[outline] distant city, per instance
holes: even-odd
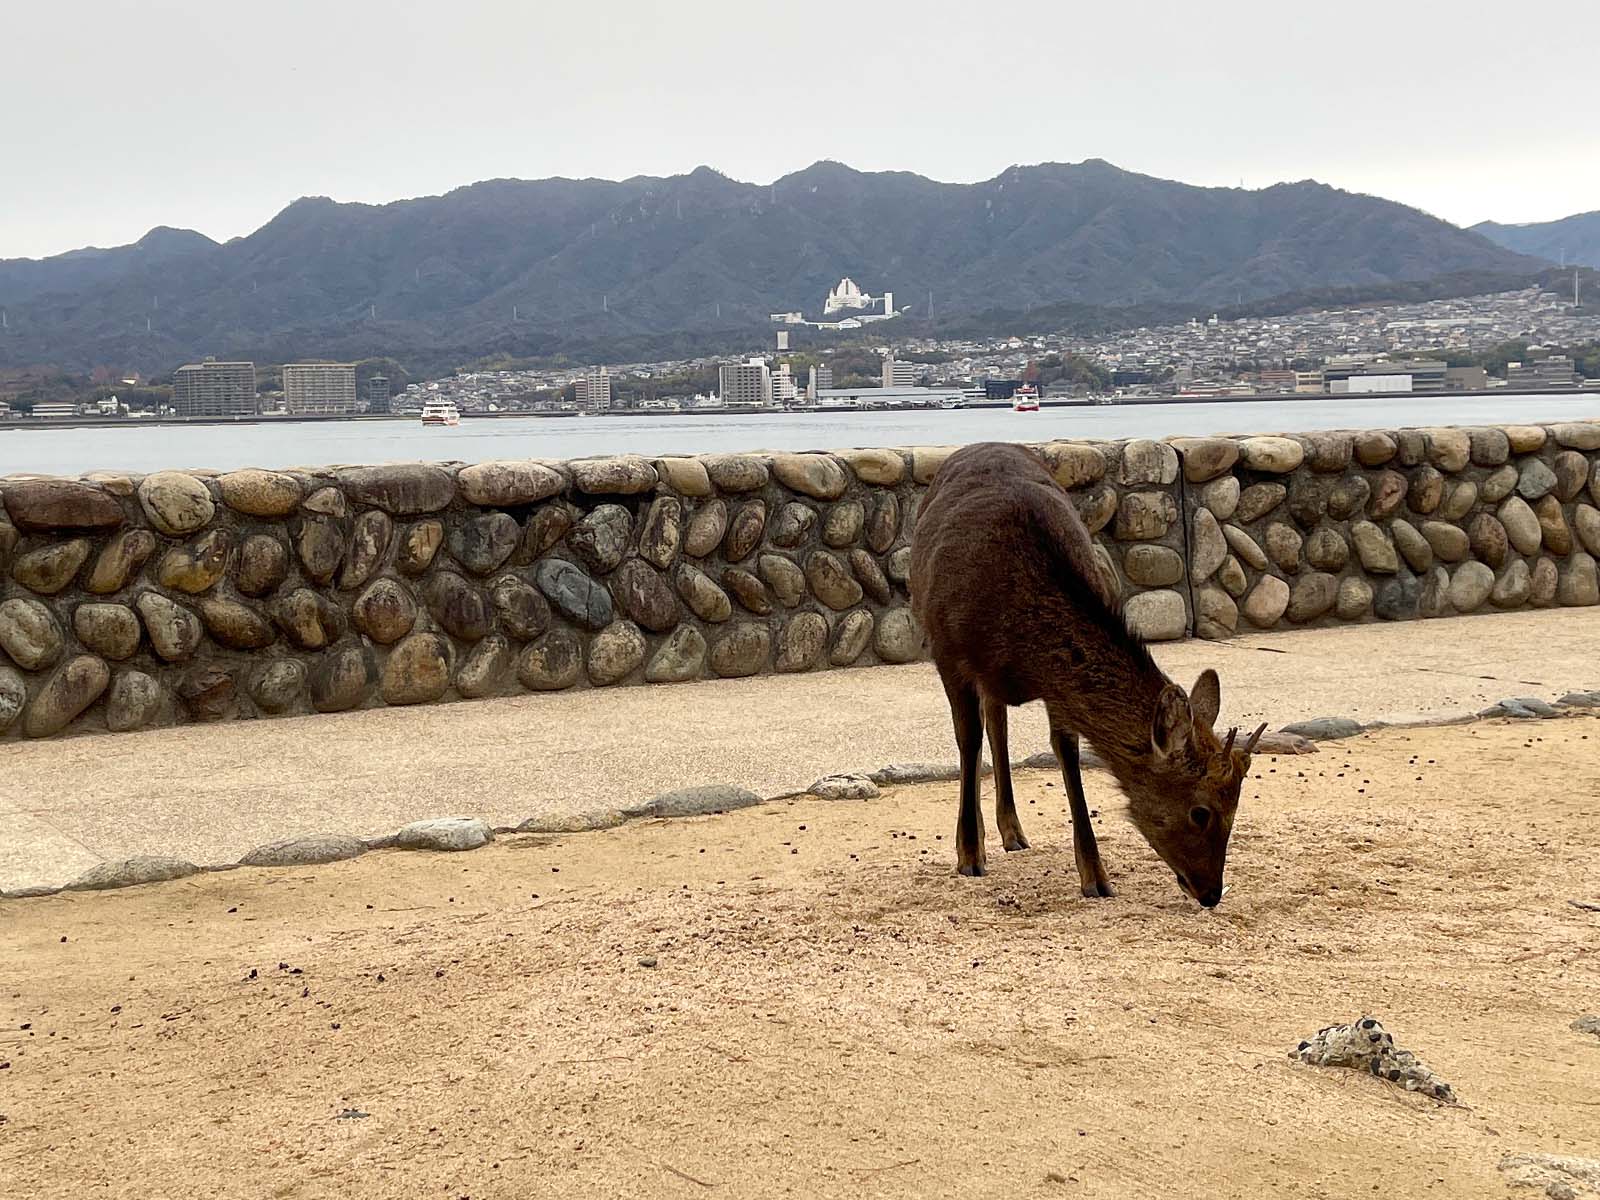
[[[461,371],[440,379],[401,382],[357,363],[295,362],[259,372],[254,362],[205,361],[181,366],[171,376],[170,391],[129,374],[121,390],[144,401],[125,402],[114,382],[93,399],[0,403],[0,418],[12,420],[416,416],[427,406],[448,406],[469,415],[879,408],[952,408],[1007,401],[1026,383],[1049,402],[1123,403],[1160,398],[1220,399],[1283,395],[1573,389],[1600,375],[1594,354],[1578,360],[1561,349],[1600,343],[1600,310],[1538,288],[1408,304],[1351,307],[1228,321],[1212,318],[1086,338],[1065,333],[972,339],[875,338],[897,315],[890,291],[875,297],[846,277],[824,298],[820,320],[795,312],[772,314],[773,346],[768,352],[661,361]],[[858,331],[859,345],[791,350],[791,331],[799,327]],[[1471,362],[1510,345],[1520,357]]]

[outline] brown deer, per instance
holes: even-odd
[[[1007,707],[1042,699],[1046,705],[1053,749],[1062,767],[1071,812],[1075,856],[1084,897],[1114,895],[1098,851],[1080,775],[1080,736],[1095,748],[1127,796],[1132,823],[1175,874],[1182,890],[1207,908],[1221,901],[1225,857],[1243,779],[1264,724],[1239,748],[1234,729],[1220,742],[1212,729],[1220,708],[1220,683],[1214,670],[1203,671],[1189,695],[1165,676],[1124,622],[1118,597],[1100,571],[1090,536],[1066,493],[1037,453],[1014,444],[968,445],[946,460],[921,503],[912,546],[911,595],[951,706],[961,765],[961,797],[956,839],[958,872],[967,876],[987,873],[979,793],[982,731],[986,724],[994,767],[997,822],[1006,851],[1028,848],[1014,804],[1008,754]]]

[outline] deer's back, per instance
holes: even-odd
[[[1109,636],[1126,639],[1118,603],[1099,576],[1091,538],[1068,497],[1035,453],[1013,444],[985,443],[961,448],[945,462],[922,502],[913,541],[911,585],[913,607],[942,675],[980,684],[989,693],[1019,704],[1040,695],[1033,667],[1044,648],[1065,650],[1069,659],[1091,654]]]

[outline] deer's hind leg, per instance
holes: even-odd
[[[970,685],[951,685],[946,683],[960,759],[960,808],[956,832],[958,874],[983,877],[986,873],[983,824],[979,805],[982,747],[982,716],[978,691]]]
[[[1004,848],[1008,851],[1029,849],[1029,843],[1023,832],[1014,802],[1008,744],[1007,706],[1002,702],[986,696],[983,700],[983,717],[987,730],[991,757],[993,764],[996,795],[996,819]]]

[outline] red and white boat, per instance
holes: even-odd
[[[1039,412],[1040,406],[1037,389],[1032,384],[1026,384],[1016,389],[1012,398],[1014,412]]]

